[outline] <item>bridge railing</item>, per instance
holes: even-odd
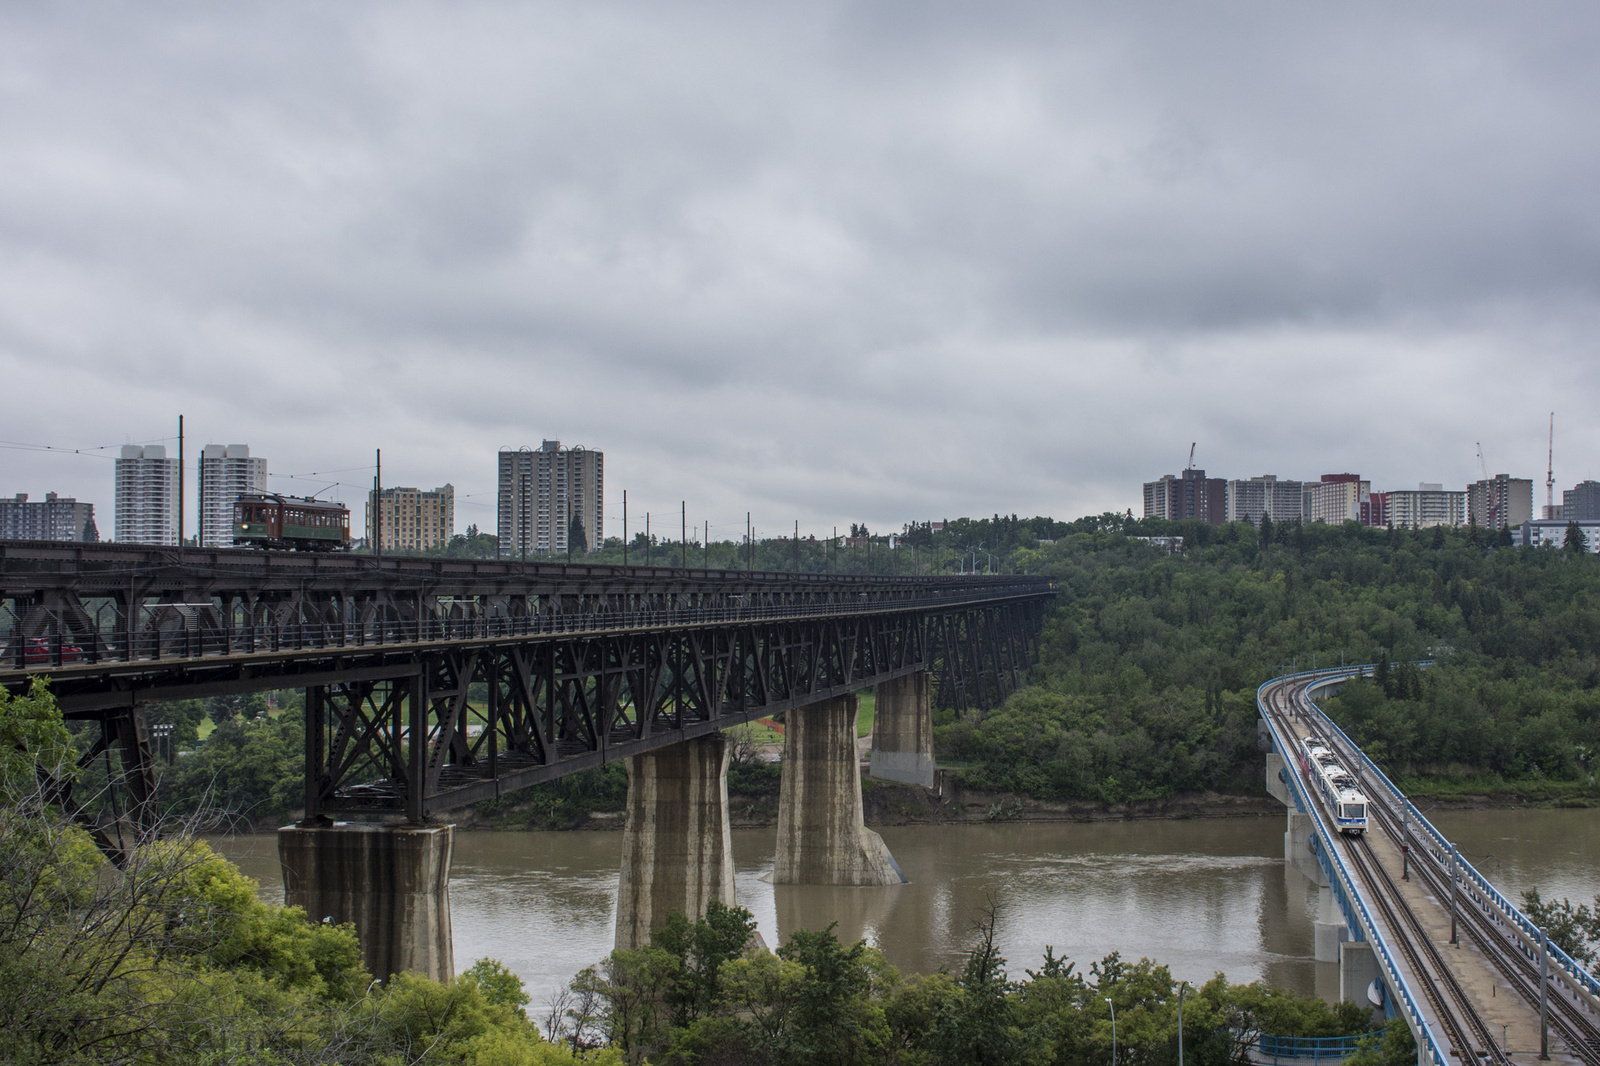
[[[1377,764],[1372,761],[1324,711],[1308,698],[1309,709],[1326,728],[1357,753],[1369,777],[1377,781],[1403,807],[1409,820],[1418,827],[1434,848],[1432,855],[1442,867],[1448,868],[1453,845],[1391,780]],[[1475,901],[1490,908],[1500,922],[1511,925],[1522,933],[1522,950],[1531,959],[1537,959],[1536,947],[1542,935],[1540,928],[1506,897],[1456,849],[1455,859],[1470,890],[1477,893]],[[1546,946],[1552,960],[1574,984],[1596,998],[1600,998],[1600,981],[1560,947],[1547,941]],[[1321,677],[1316,683],[1306,686],[1306,691],[1336,683],[1353,676],[1370,674],[1375,668],[1371,663],[1338,671],[1324,677],[1321,671],[1308,675],[1289,675]],[[1433,660],[1421,660],[1417,666],[1432,666]]]
[[[0,668],[40,672],[77,663],[109,663],[221,657],[289,651],[400,646],[681,627],[695,627],[779,620],[925,611],[996,602],[1041,594],[1053,586],[1035,583],[879,599],[866,594],[857,599],[811,604],[700,607],[634,610],[553,611],[519,616],[485,614],[476,610],[414,619],[380,619],[327,622],[308,620],[205,623],[195,611],[218,610],[211,604],[146,604],[130,634],[125,620],[98,618],[92,628],[74,627],[53,613],[28,633],[13,611],[0,635]]]
[[[1357,917],[1357,932],[1371,944],[1390,987],[1398,992],[1402,1009],[1413,1032],[1421,1035],[1421,1041],[1435,1066],[1447,1066],[1450,1062],[1399,969],[1392,950],[1374,920],[1363,896],[1356,890],[1354,880],[1315,805],[1315,799],[1306,792],[1299,775],[1292,769],[1283,776],[1298,802],[1311,815],[1319,852],[1318,858],[1347,901],[1347,911]],[[1302,675],[1292,674],[1265,682],[1257,690],[1258,709],[1271,732],[1275,746],[1290,768],[1298,768],[1294,746],[1286,741],[1265,705],[1264,693],[1268,686]]]
[[[1353,1055],[1360,1047],[1361,1041],[1372,1039],[1373,1033],[1359,1035],[1336,1037],[1287,1037],[1264,1034],[1258,1038],[1253,1059],[1260,1062],[1300,1064],[1304,1063],[1341,1062]]]

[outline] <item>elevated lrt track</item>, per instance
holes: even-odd
[[[1353,670],[1280,679],[1264,687],[1262,705],[1274,718],[1274,726],[1297,741],[1312,732],[1333,747],[1344,766],[1357,776],[1368,802],[1369,834],[1357,838],[1327,833],[1355,873],[1361,898],[1374,904],[1384,940],[1400,952],[1415,991],[1420,993],[1456,1061],[1509,1062],[1514,1055],[1526,1060],[1541,1053],[1540,966],[1546,969],[1545,1000],[1550,1038],[1543,1048],[1553,1060],[1600,1066],[1600,984],[1554,945],[1545,946],[1541,932],[1453,848],[1381,771],[1313,702],[1310,691],[1348,677]],[[1314,816],[1327,825],[1316,790],[1306,787]],[[1467,943],[1451,943],[1451,933],[1464,933]]]

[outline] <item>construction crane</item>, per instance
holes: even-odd
[[[1487,528],[1492,529],[1497,528],[1495,519],[1498,509],[1494,495],[1489,483],[1490,479],[1486,462],[1481,447],[1481,442],[1477,442],[1477,456],[1482,474],[1482,481],[1486,507]]]
[[[1186,471],[1193,469],[1193,461],[1197,444],[1197,442],[1192,442]]]
[[[1555,482],[1553,474],[1553,425],[1554,413],[1551,411],[1549,434],[1549,448],[1547,472],[1547,504],[1544,517],[1548,520],[1555,518],[1553,500],[1553,490]]]

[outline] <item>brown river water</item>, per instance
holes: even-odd
[[[956,968],[991,902],[998,910],[999,939],[1011,973],[1036,968],[1047,944],[1081,969],[1115,950],[1130,959],[1147,956],[1169,965],[1177,978],[1202,983],[1220,969],[1233,981],[1259,980],[1328,996],[1337,989],[1337,966],[1312,960],[1315,891],[1282,863],[1283,818],[880,827],[910,884],[887,888],[773,886],[759,879],[773,868],[774,829],[734,830],[738,903],[752,911],[767,942],[775,946],[799,928],[821,928],[835,922],[841,940],[868,939],[904,972]],[[522,977],[536,1007],[611,949],[621,840],[619,832],[470,832],[457,833],[450,893],[457,970],[484,956],[497,958]],[[1515,900],[1525,888],[1588,903],[1600,890],[1600,810],[1526,810],[1437,813],[1433,820],[1490,879]],[[273,835],[227,837],[213,843],[260,883],[263,898],[280,903],[282,890]]]

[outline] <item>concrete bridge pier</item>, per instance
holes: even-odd
[[[664,925],[669,912],[675,908],[693,920],[699,917],[712,900],[731,906],[736,902],[728,804],[727,775],[731,752],[722,734],[713,734],[627,759],[629,782],[616,925],[615,948],[629,950],[648,945],[652,932]]]
[[[900,885],[905,880],[882,838],[864,825],[857,739],[857,698],[852,694],[790,709],[786,713],[775,866],[772,881],[776,884]]]
[[[1334,889],[1329,885],[1323,884],[1318,887],[1318,905],[1314,925],[1314,958],[1320,962],[1339,962],[1341,957],[1341,944],[1351,938],[1343,915],[1338,905]]]
[[[361,942],[365,966],[375,977],[386,978],[397,972],[413,972],[441,982],[454,977],[448,886],[453,843],[452,825],[384,825],[360,823],[285,826],[278,831],[279,856],[284,878],[286,904],[304,908],[311,922],[353,923]]]
[[[869,774],[876,779],[915,784],[932,789],[935,778],[929,674],[925,670],[878,684],[875,689],[875,708]]]

